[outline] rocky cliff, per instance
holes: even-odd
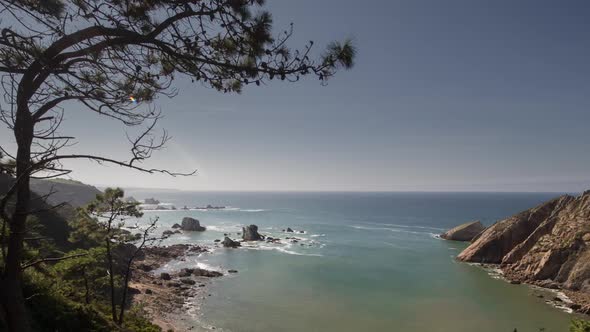
[[[565,195],[496,223],[487,229],[467,248],[457,257],[460,261],[499,264],[507,279],[515,281],[562,289],[578,303],[574,309],[590,313],[590,190],[578,197]]]
[[[471,241],[477,237],[481,232],[486,229],[480,221],[474,221],[472,222],[468,222],[453,228],[440,235],[440,237],[447,240],[460,241]]]

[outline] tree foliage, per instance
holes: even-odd
[[[571,323],[569,331],[572,332],[590,332],[590,321],[579,320],[575,320]]]
[[[169,138],[167,132],[155,133],[156,124],[161,115],[152,103],[160,96],[175,96],[174,81],[179,75],[197,84],[224,92],[241,92],[244,86],[264,84],[272,80],[297,81],[304,75],[316,76],[323,84],[340,69],[352,67],[356,50],[349,41],[331,43],[321,55],[314,57],[311,42],[298,49],[289,48],[288,42],[293,32],[292,26],[279,33],[272,32],[272,16],[264,8],[261,0],[0,0],[1,25],[0,38],[0,67],[3,101],[0,105],[0,120],[13,131],[17,147],[14,152],[2,143],[0,151],[15,162],[13,168],[2,167],[2,172],[10,172],[16,180],[4,197],[0,198],[0,216],[8,225],[8,249],[2,274],[0,308],[10,330],[22,332],[30,330],[21,289],[26,220],[31,211],[30,179],[55,177],[69,173],[62,162],[73,159],[86,159],[102,163],[109,163],[149,173],[159,172],[174,175],[189,175],[195,172],[178,173],[163,169],[146,167],[143,163],[156,151],[164,147]],[[130,146],[130,156],[126,161],[90,151],[73,154],[65,153],[64,149],[75,143],[76,138],[60,132],[65,106],[72,111],[83,109],[120,121],[125,125],[139,127],[138,134],[127,136]],[[13,196],[15,204],[11,212],[5,208]]]

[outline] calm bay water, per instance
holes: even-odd
[[[552,198],[558,194],[470,193],[297,193],[145,192],[132,190],[127,193],[138,199],[154,196],[163,202],[184,206],[224,205],[230,207],[224,210],[147,212],[145,218],[159,216],[161,232],[188,215],[197,218],[208,228],[207,232],[172,236],[166,243],[199,243],[212,245],[214,239],[223,239],[223,233],[231,233],[235,239],[242,225],[257,224],[262,234],[275,237],[296,236],[302,239],[299,243],[271,244],[263,243],[235,250],[220,248],[199,257],[169,264],[165,270],[198,265],[223,271],[236,268],[240,273],[214,280],[209,291],[213,295],[188,306],[186,323],[197,331],[205,331],[214,326],[217,331],[388,331],[511,332],[516,328],[520,331],[567,331],[567,326],[573,316],[553,308],[534,295],[540,292],[524,285],[511,285],[501,280],[492,278],[485,270],[453,260],[466,244],[439,240],[435,235],[460,223],[477,219],[489,224]],[[288,227],[306,234],[282,233]]]

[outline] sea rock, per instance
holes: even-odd
[[[238,243],[240,242],[234,241],[228,237],[225,237],[222,243],[223,247],[230,248],[236,248],[240,246],[242,244]]]
[[[182,221],[181,226],[182,230],[187,231],[205,231],[206,229],[205,227],[201,226],[199,220],[192,218],[188,217],[184,217]]]
[[[189,271],[188,269],[183,269],[178,273],[178,277],[187,277],[191,275],[192,274],[192,270]]]
[[[161,234],[165,237],[168,237],[176,233],[170,230],[166,230]]]
[[[233,274],[238,273],[238,271],[234,269],[230,269],[229,271],[228,269],[228,273],[232,273]]]
[[[290,233],[294,232],[292,228],[291,230],[290,226],[289,228],[287,228],[286,232],[292,232]]]
[[[171,227],[174,229],[182,229],[182,226],[180,224],[176,223]]]
[[[223,273],[217,271],[213,271],[199,268],[195,268],[193,272],[194,277],[195,276],[210,277],[219,277],[223,276]]]
[[[440,235],[440,237],[447,240],[460,241],[471,241],[485,229],[484,225],[479,221],[472,221],[474,222],[469,222],[455,227]]]
[[[264,240],[264,237],[258,233],[258,227],[255,225],[250,225],[242,228],[242,234],[243,232],[242,239],[245,241],[259,241]]]
[[[184,279],[180,279],[180,282],[184,284],[191,285],[195,285],[196,283],[196,281],[189,278],[182,278]]]
[[[507,280],[515,280],[548,288],[563,289],[572,293],[578,299],[576,303],[590,303],[590,244],[587,240],[590,232],[590,190],[577,197],[565,195],[496,223],[488,228],[468,247],[457,256],[459,260],[468,262],[489,263],[499,264]]]
[[[159,201],[154,198],[146,198],[144,201],[145,204],[156,205],[160,204],[160,201]]]

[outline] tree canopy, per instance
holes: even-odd
[[[64,168],[63,161],[73,159],[87,159],[102,163],[109,163],[150,173],[159,172],[174,175],[187,175],[195,172],[180,173],[146,167],[141,164],[170,139],[165,131],[157,135],[154,130],[161,114],[153,104],[158,96],[175,96],[174,80],[181,75],[195,83],[224,92],[241,92],[244,86],[263,84],[272,80],[296,81],[305,75],[316,76],[323,84],[339,70],[352,67],[356,50],[349,41],[330,43],[321,54],[312,54],[313,41],[298,49],[289,48],[288,42],[293,32],[292,26],[279,33],[273,33],[271,16],[260,0],[0,0],[0,70],[3,101],[0,105],[0,120],[14,133],[17,149],[11,152],[4,142],[0,144],[0,151],[15,162],[8,172],[15,177],[14,183],[0,200],[0,217],[7,222],[9,232],[7,244],[2,236],[2,248],[7,247],[0,288],[1,317],[5,318],[10,331],[30,331],[21,289],[26,218],[30,213],[30,179],[54,177],[70,173],[70,169]],[[86,151],[75,154],[64,153],[64,148],[74,144],[76,138],[62,133],[60,129],[64,116],[65,104],[68,110],[85,109],[120,121],[127,126],[141,126],[140,135],[128,137],[131,155],[125,160],[117,159],[102,152]],[[15,203],[13,211],[7,211],[7,202],[13,198]]]

